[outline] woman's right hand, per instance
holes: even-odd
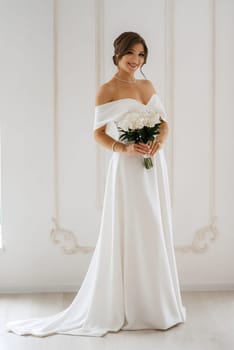
[[[139,155],[139,154],[143,155],[147,154],[150,150],[150,146],[148,144],[140,143],[134,143],[132,144],[125,144],[124,147],[124,152],[129,155]]]

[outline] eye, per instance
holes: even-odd
[[[145,54],[144,53],[140,53],[139,56],[144,57],[145,57]]]
[[[132,54],[132,51],[128,50],[130,51],[127,51],[127,54]]]

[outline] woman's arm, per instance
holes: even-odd
[[[105,129],[106,131],[106,125],[104,125],[94,131],[94,137],[95,141],[101,145],[106,148],[114,151],[123,152],[125,151],[124,146],[125,145],[118,143],[117,145],[116,140],[113,139],[113,138],[106,134]],[[113,92],[110,84],[103,84],[98,90],[96,96],[96,106],[104,104],[110,102],[112,99],[112,94]]]
[[[118,142],[114,139],[105,133],[106,125],[105,125],[99,128],[94,131],[94,137],[95,141],[104,147],[110,150],[112,150],[116,152],[125,152],[125,145],[122,143]]]
[[[94,131],[94,137],[95,141],[104,147],[113,151],[123,153],[130,154],[128,155],[144,154],[148,153],[149,149],[149,146],[142,143],[136,144],[130,144],[128,145],[117,141],[108,135],[105,133],[106,125],[104,126],[99,128]]]
[[[165,143],[165,142],[167,138],[169,129],[168,127],[168,123],[164,121],[163,120],[160,126],[160,134],[157,135],[156,140],[157,141],[161,143]]]

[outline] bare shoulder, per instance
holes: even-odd
[[[146,80],[140,80],[140,83],[144,89],[145,90],[147,91],[149,95],[155,94],[157,93],[155,88],[153,84],[150,80],[144,79]]]
[[[110,81],[106,83],[102,85],[101,85],[97,91],[96,96],[96,106],[106,103],[107,103],[112,101],[115,88],[115,87],[112,81]]]

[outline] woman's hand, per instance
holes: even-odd
[[[154,140],[156,141],[151,141],[148,143],[149,147],[149,156],[153,156],[155,155],[157,151],[161,149],[163,144],[163,141],[159,140]]]
[[[139,154],[143,155],[148,154],[150,147],[148,144],[140,143],[135,143],[133,144],[129,144],[125,145],[125,153],[129,154],[130,155],[135,155]]]
[[[147,144],[149,144],[149,149],[150,147],[149,154],[150,156],[154,156],[158,150],[160,150],[163,146],[166,140],[168,133],[168,123],[164,122],[162,122],[162,124],[160,126],[160,133],[156,138],[154,141],[151,141]]]

